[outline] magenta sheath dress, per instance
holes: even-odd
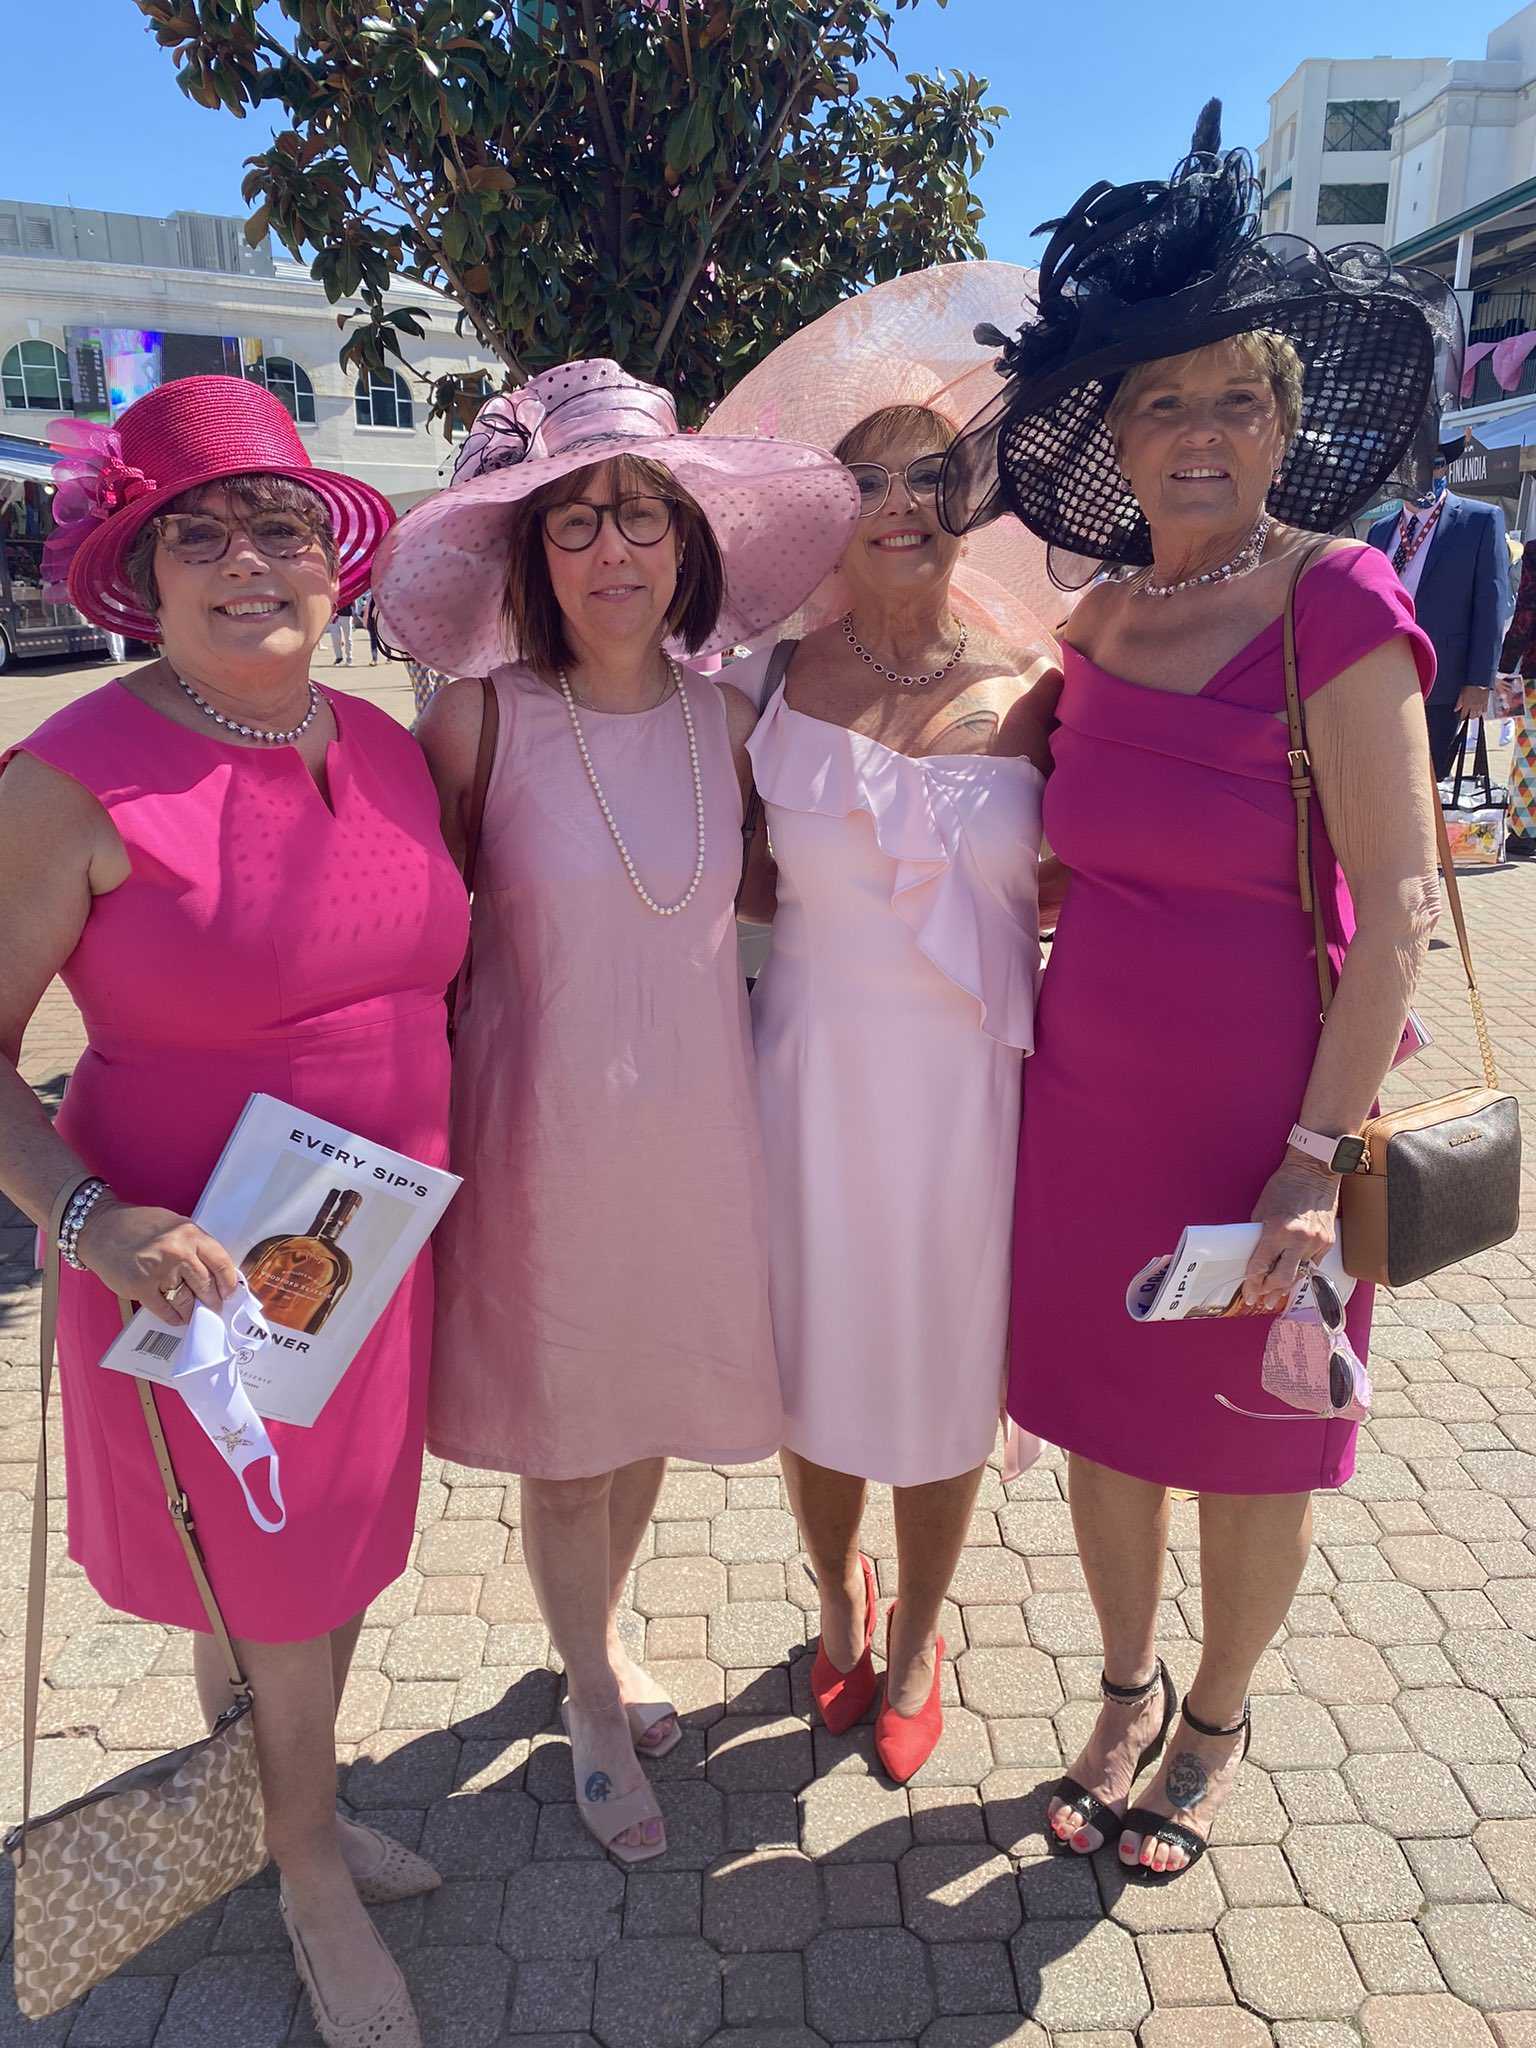
[[[1295,862],[1295,814],[1288,784],[1281,622],[1275,620],[1192,696],[1138,686],[1108,674],[1068,646],[1044,814],[1046,836],[1073,876],[1038,1003],[1035,1055],[1026,1068],[1017,1200],[1009,1411],[1023,1427],[1107,1467],[1153,1482],[1228,1494],[1295,1492],[1344,1484],[1354,1468],[1354,1425],[1304,1421],[1262,1423],[1229,1413],[1213,1396],[1284,1413],[1259,1387],[1265,1320],[1136,1325],[1123,1306],[1128,1280],[1154,1256],[1172,1251],[1185,1224],[1247,1221],[1299,1112],[1320,1033],[1311,921],[1299,906]],[[1397,577],[1376,549],[1337,550],[1305,573],[1296,599],[1298,670],[1304,699],[1395,635],[1410,642],[1425,690],[1433,678],[1433,654]],[[1315,807],[1313,855],[1337,968],[1354,923],[1347,892]],[[1370,1337],[1371,1289],[1359,1286],[1349,1306],[1349,1335],[1363,1357]]]
[[[95,901],[63,976],[83,1015],[88,1040],[57,1118],[60,1133],[124,1200],[190,1212],[249,1094],[264,1091],[436,1166],[446,1164],[449,1071],[443,993],[465,949],[468,905],[439,831],[436,794],[416,742],[381,710],[328,692],[340,735],[328,751],[329,806],[293,747],[243,748],[173,723],[114,682],[58,712],[19,747],[88,788],[111,816],[131,859],[129,879]],[[264,1642],[312,1639],[358,1614],[406,1565],[420,1480],[432,1306],[432,1264],[422,1256],[311,1428],[272,1423],[289,1518],[279,1535],[259,1531],[233,1477],[177,1396],[160,1393],[157,1404],[226,1622],[234,1635]],[[113,1296],[89,1273],[64,1270],[59,1349],[70,1551],[108,1605],[148,1620],[199,1629],[208,1626],[167,1512],[132,1380],[97,1365],[120,1323]]]

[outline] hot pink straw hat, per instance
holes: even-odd
[[[778,346],[731,390],[702,429],[703,437],[780,434],[830,450],[858,421],[891,404],[923,404],[941,413],[957,429],[997,393],[996,350],[977,344],[972,330],[983,321],[1011,331],[1030,296],[1036,273],[1010,263],[978,261],[936,266],[889,280],[841,303]],[[1049,581],[1045,546],[1010,516],[970,536],[951,585],[956,609],[1016,647],[1026,647],[1059,622],[1070,601]],[[839,615],[849,603],[840,576],[818,590],[789,630],[807,632]]]
[[[314,467],[292,418],[262,385],[232,376],[202,375],[173,380],[129,405],[113,429],[65,417],[50,423],[49,441],[61,457],[55,466],[54,532],[44,551],[44,580],[66,588],[69,599],[88,619],[109,630],[143,640],[159,639],[160,626],[124,573],[124,557],[145,523],[183,492],[243,474],[282,476],[309,487],[327,505],[338,554],[338,603],[345,603],[367,586],[374,551],[396,515],[381,492],[353,477]]]
[[[533,491],[577,471],[628,453],[659,462],[701,506],[725,562],[726,594],[716,631],[697,653],[707,654],[759,638],[793,612],[834,567],[857,525],[859,492],[847,470],[822,450],[781,441],[708,437],[680,432],[671,395],[632,376],[611,359],[588,359],[543,372],[512,396],[535,439],[516,466],[483,469],[408,512],[380,550],[373,583],[387,635],[420,661],[455,675],[485,674],[520,655],[509,642],[502,614],[508,533],[515,507]]]

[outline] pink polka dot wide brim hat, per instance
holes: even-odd
[[[515,393],[489,400],[518,430],[500,448],[520,459],[462,466],[452,486],[406,514],[382,546],[374,570],[374,592],[387,636],[420,662],[455,675],[482,675],[521,656],[503,616],[507,547],[515,509],[531,493],[576,472],[627,454],[657,462],[700,504],[723,558],[726,589],[715,632],[694,654],[707,655],[761,639],[798,608],[840,559],[857,526],[860,494],[849,472],[825,451],[785,441],[701,436],[679,430],[672,396],[606,359],[587,359],[544,371]]]

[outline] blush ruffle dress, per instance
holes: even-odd
[[[1028,760],[970,755],[910,756],[789,707],[779,685],[749,743],[779,877],[771,954],[754,990],[753,1015],[769,1183],[773,1320],[786,1408],[785,1444],[816,1464],[890,1484],[912,1485],[954,1477],[983,1463],[994,1448],[1004,1385],[1020,1074],[1030,1046],[1039,955],[1035,884],[1042,777]]]

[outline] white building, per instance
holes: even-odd
[[[1392,139],[1390,245],[1406,243],[1528,180],[1536,173],[1536,6],[1530,4],[1489,34],[1483,59],[1445,61],[1413,91],[1404,93]]]
[[[101,418],[154,381],[199,370],[228,369],[264,380],[295,416],[314,461],[371,482],[402,509],[439,486],[447,450],[440,420],[428,431],[426,385],[397,374],[360,380],[339,366],[338,312],[301,264],[275,257],[268,242],[249,248],[242,221],[188,213],[162,220],[0,200],[0,434],[42,440],[48,420],[71,409]],[[389,302],[428,313],[424,339],[401,338],[411,370],[432,378],[451,372],[501,383],[501,368],[472,337],[455,333],[456,306],[420,284],[397,278]]]
[[[1391,238],[1389,219],[1393,135],[1401,104],[1446,70],[1444,59],[1379,57],[1360,60],[1306,59],[1271,97],[1268,135],[1256,154],[1264,185],[1264,226],[1271,232],[1293,231],[1325,248],[1352,241],[1370,241],[1384,246]]]

